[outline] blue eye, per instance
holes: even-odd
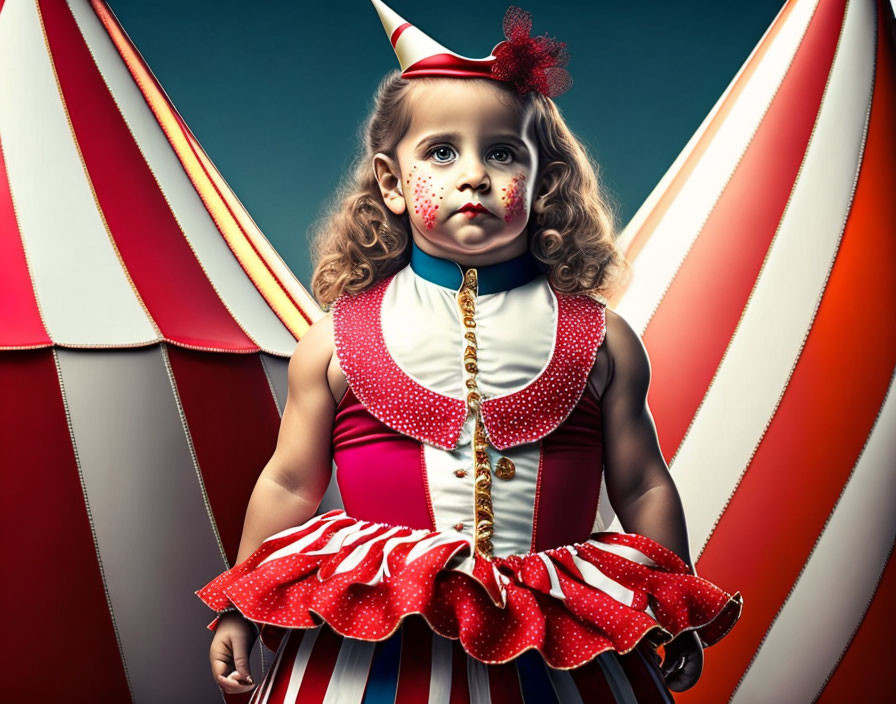
[[[451,156],[454,154],[454,150],[450,147],[443,145],[433,148],[428,154],[428,156],[434,156],[438,153],[446,157],[444,159],[436,157],[435,160],[438,163],[445,163],[450,160]]]
[[[502,159],[496,159],[500,163],[509,163],[513,159],[513,155],[511,151],[507,149],[503,148],[499,148],[492,150],[491,154],[503,154],[507,157]]]
[[[433,158],[436,163],[449,163],[456,155],[454,148],[447,145],[440,145],[434,147],[427,152],[426,158]],[[489,153],[489,157],[494,159],[497,163],[504,164],[511,163],[514,159],[514,155],[513,151],[507,148],[494,148]]]

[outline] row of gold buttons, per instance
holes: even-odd
[[[474,543],[477,552],[487,558],[491,558],[493,553],[492,536],[494,532],[494,517],[491,496],[491,469],[483,423],[481,416],[481,397],[476,378],[478,371],[476,327],[475,314],[475,293],[477,289],[477,272],[475,268],[470,268],[465,273],[464,280],[458,295],[458,302],[465,331],[464,367],[469,376],[465,382],[467,390],[466,399],[468,411],[474,415],[475,420],[473,436],[475,526]]]

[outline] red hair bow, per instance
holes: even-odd
[[[499,43],[493,51],[495,59],[491,67],[492,78],[513,83],[520,95],[535,90],[549,97],[555,97],[565,92],[573,84],[570,75],[563,67],[568,63],[569,57],[565,44],[547,36],[529,37],[532,25],[530,13],[516,6],[509,6],[503,20],[503,31],[507,40]]]

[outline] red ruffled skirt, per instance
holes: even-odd
[[[537,650],[551,668],[576,669],[607,650],[626,655],[644,640],[655,648],[686,630],[695,630],[705,645],[712,645],[728,632],[740,615],[742,599],[689,572],[685,563],[674,553],[644,536],[622,533],[594,533],[587,541],[532,553],[487,559],[475,554],[468,535],[417,529],[360,520],[347,516],[343,510],[332,510],[266,539],[254,554],[195,592],[212,609],[220,613],[235,606],[246,618],[260,625],[262,642],[275,651],[288,629],[310,629],[326,622],[337,634],[366,641],[380,641],[392,636],[409,614],[420,614],[436,634],[458,641],[465,652],[485,664],[504,664],[530,649]],[[208,625],[214,631],[218,617]]]

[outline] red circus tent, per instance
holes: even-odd
[[[192,593],[235,560],[247,501],[256,478],[273,451],[285,396],[287,359],[319,310],[256,226],[208,158],[112,14],[101,0],[6,0],[0,4],[0,436],[3,482],[0,530],[8,537],[2,596],[10,644],[15,644],[12,691],[31,692],[39,701],[152,702],[217,701],[221,698],[208,670],[209,611]]]
[[[896,567],[892,555],[896,529],[896,388],[896,59],[892,8],[883,0],[789,0],[729,86],[621,236],[635,273],[626,291],[612,304],[641,335],[651,359],[653,374],[648,400],[667,462],[683,497],[697,573],[744,595],[743,617],[724,641],[706,651],[706,670],[698,684],[675,701],[709,703],[889,701],[891,667],[896,658],[893,638]]]

